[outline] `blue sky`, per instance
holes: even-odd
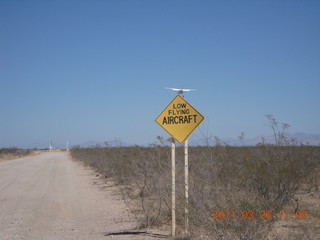
[[[247,138],[271,134],[264,114],[273,114],[277,120],[290,124],[289,132],[320,133],[320,1],[246,1],[133,0],[23,1],[0,0],[0,147],[35,145],[51,140],[55,143],[63,143],[68,140],[71,145],[91,140],[102,141],[118,138],[132,144],[144,144],[153,142],[157,136],[169,136],[153,121],[176,94],[163,87],[194,88],[199,90],[184,96],[205,118],[201,129],[221,138],[238,137],[242,131]],[[201,135],[196,131],[192,137]]]

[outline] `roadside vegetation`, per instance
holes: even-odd
[[[319,187],[320,147],[294,146],[279,147],[268,145],[260,145],[255,147],[237,147],[225,146],[203,147],[190,147],[189,209],[190,233],[194,238],[201,235],[206,236],[210,239],[264,239],[270,231],[275,221],[279,219],[279,211],[290,211],[290,215],[295,211],[309,210],[299,208],[299,202],[296,197],[297,190],[308,192],[317,191]],[[161,146],[143,147],[136,146],[132,147],[105,148],[100,147],[88,148],[74,148],[70,150],[74,159],[80,160],[97,170],[106,178],[111,178],[122,187],[125,199],[140,222],[141,227],[157,226],[170,223],[171,209],[171,189],[170,148]],[[182,230],[184,223],[184,193],[183,150],[180,146],[177,150],[176,176],[177,192],[177,221]],[[256,215],[254,219],[250,217],[251,211]],[[269,217],[268,213],[272,213],[273,217]],[[213,211],[224,211],[219,213]]]
[[[17,158],[32,154],[35,151],[28,149],[22,149],[11,147],[13,148],[0,148],[0,159],[10,159]]]
[[[318,239],[320,233],[314,225],[308,223],[318,223],[320,219],[319,207],[320,159],[320,147],[298,145],[293,141],[283,138],[283,128],[277,129],[277,123],[272,117],[268,116],[277,141],[276,145],[265,144],[249,147],[228,146],[217,139],[213,145],[189,147],[189,238],[184,235],[184,155],[184,147],[177,147],[176,152],[176,210],[178,227],[177,232],[179,239],[282,239]],[[95,169],[106,179],[110,178],[121,187],[124,199],[140,223],[139,227],[144,228],[155,226],[170,225],[171,219],[171,151],[162,138],[158,138],[160,144],[154,144],[148,147],[135,146],[129,147],[102,147],[82,148],[76,147],[71,149],[71,154],[74,159],[82,161]],[[288,224],[293,222],[293,227],[289,232],[270,234],[281,220]],[[317,198],[315,204],[305,204],[300,196],[310,194]]]

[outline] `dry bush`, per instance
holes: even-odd
[[[140,223],[140,227],[149,227],[153,225],[158,225],[168,220],[171,205],[169,200],[171,191],[170,188],[170,177],[169,150],[167,147],[158,146],[150,148],[136,146],[134,147],[127,147],[103,148],[99,147],[91,148],[75,148],[71,149],[71,153],[74,158],[82,161],[96,169],[107,178],[111,177],[117,184],[121,185],[123,196]]]
[[[0,158],[5,158],[20,157],[28,155],[32,153],[33,151],[34,150],[26,149],[21,149],[13,147],[11,148],[0,148]]]
[[[232,147],[219,144],[217,146],[189,147],[189,212],[189,230],[191,239],[265,239],[277,218],[265,219],[243,219],[241,215],[242,211],[253,211],[256,216],[261,216],[261,211],[269,211],[275,213],[282,209],[289,201],[293,199],[297,190],[302,184],[307,187],[319,181],[320,153],[320,147],[302,146],[276,146],[263,144],[253,147]],[[99,148],[75,148],[71,149],[72,156],[95,168],[105,176],[113,178],[123,189],[124,195],[143,227],[162,224],[170,222],[171,209],[171,159],[169,147],[153,145],[152,147],[133,147]],[[184,176],[183,147],[176,147],[176,165],[177,221],[179,229],[184,227]],[[212,219],[213,211],[235,211],[236,218]]]
[[[261,215],[260,211],[270,211],[275,213],[282,209],[294,196],[295,192],[302,183],[311,176],[316,175],[320,162],[320,151],[319,147],[296,146],[294,147],[281,147],[269,145],[261,145],[254,147],[232,147],[228,146],[208,147],[199,147],[190,149],[190,161],[194,161],[190,164],[190,178],[191,186],[189,195],[191,199],[194,214],[193,218],[195,227],[194,236],[196,236],[200,228],[204,228],[208,232],[215,233],[215,239],[260,239],[266,236],[276,218],[266,219],[241,219],[241,211],[252,211],[257,215]],[[208,218],[210,209],[218,211],[235,211],[239,217],[234,219],[218,219],[213,221]]]

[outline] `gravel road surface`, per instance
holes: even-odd
[[[67,152],[47,152],[39,155],[31,156],[19,159],[0,162],[0,239],[20,240],[59,240],[64,239],[68,240],[77,239],[136,239],[161,239],[153,234],[127,235],[112,235],[106,236],[107,233],[132,229],[136,226],[136,222],[123,202],[116,187],[111,183],[103,184],[89,168],[84,167],[81,163],[73,161]]]

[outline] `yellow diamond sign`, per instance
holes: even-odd
[[[176,140],[180,143],[183,143],[199,124],[203,121],[204,117],[195,109],[182,97],[178,94],[160,114],[155,120],[161,127],[165,130]]]

